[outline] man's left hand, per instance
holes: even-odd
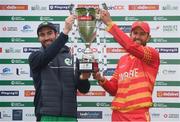
[[[83,80],[89,79],[91,75],[91,73],[87,72],[82,72],[80,76],[80,79]]]

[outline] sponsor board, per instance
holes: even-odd
[[[104,91],[89,91],[89,92],[85,94],[78,92],[77,91],[77,96],[105,96],[106,94],[106,92]]]
[[[0,91],[0,96],[19,96],[19,91]]]
[[[0,5],[0,10],[28,10],[28,5]]]
[[[157,91],[157,97],[161,97],[174,98],[179,98],[179,91]]]
[[[12,120],[23,120],[23,110],[21,109],[13,109],[12,112]]]
[[[78,111],[77,113],[77,117],[81,119],[102,119],[102,111]]]

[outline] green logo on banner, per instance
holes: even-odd
[[[180,21],[180,16],[112,16],[112,20],[115,21],[135,21],[139,20],[150,21]],[[67,16],[0,16],[0,21],[64,21]]]

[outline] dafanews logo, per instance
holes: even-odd
[[[129,5],[129,10],[159,10],[159,5]]]
[[[126,52],[125,49],[121,48],[106,48],[106,52],[109,53],[125,53]]]
[[[179,98],[179,91],[157,91],[157,97],[162,97],[175,98]]]
[[[28,5],[0,5],[0,10],[28,10]]]

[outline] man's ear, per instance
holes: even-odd
[[[149,33],[147,40],[147,42],[150,41],[151,37],[151,35]]]
[[[132,35],[132,31],[129,35],[131,36]]]
[[[58,32],[55,32],[56,38],[58,38],[59,34]]]

